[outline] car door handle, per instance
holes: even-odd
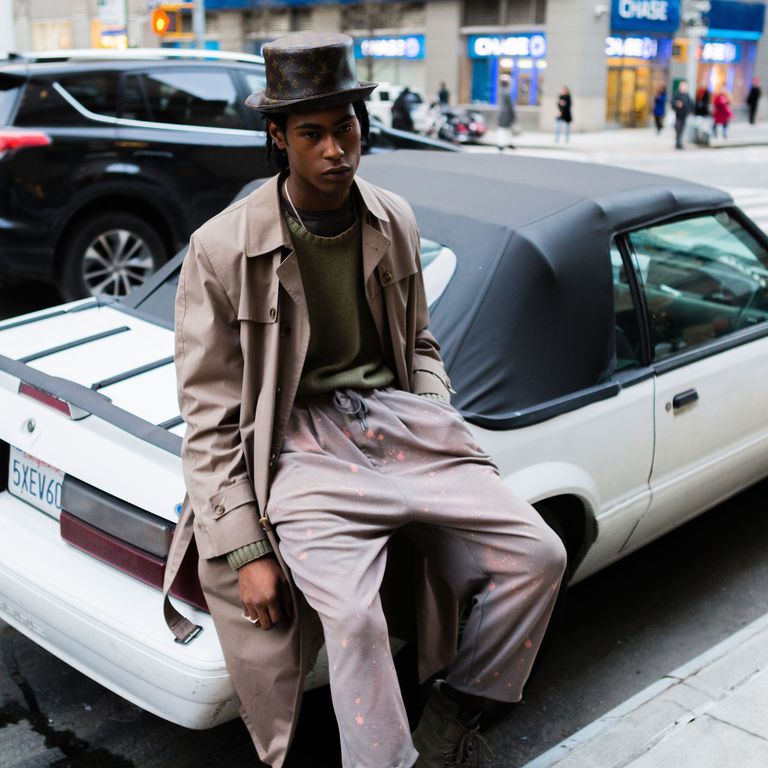
[[[672,403],[675,410],[682,408],[695,402],[700,398],[696,389],[688,389],[674,396]]]

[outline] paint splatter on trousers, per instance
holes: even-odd
[[[565,566],[565,551],[559,539],[531,506],[520,499],[502,482],[492,461],[478,446],[459,414],[450,405],[392,388],[366,392],[338,391],[331,397],[295,405],[272,485],[268,513],[281,541],[281,551],[297,585],[322,621],[330,667],[331,691],[340,732],[344,768],[387,768],[412,766],[416,757],[388,643],[388,631],[379,596],[386,563],[388,539],[401,527],[440,573],[461,603],[471,607],[457,654],[447,681],[458,690],[506,702],[518,702],[550,617]]]

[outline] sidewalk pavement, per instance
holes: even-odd
[[[768,762],[768,613],[713,648],[677,669],[532,761],[523,768],[766,768]]]
[[[559,144],[554,141],[554,133],[525,131],[511,140],[515,148],[524,149],[580,152],[590,154],[598,152],[638,154],[675,153],[674,144],[674,131],[672,127],[665,127],[659,135],[654,128],[621,128],[594,132],[572,133],[568,143],[564,143],[562,136]],[[685,144],[688,149],[715,150],[731,147],[743,147],[768,145],[768,121],[751,125],[746,122],[734,122],[729,127],[729,139],[719,140],[707,146],[690,143]],[[496,129],[491,128],[483,139],[483,145],[496,146]]]

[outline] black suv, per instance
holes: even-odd
[[[264,69],[261,57],[204,51],[154,50],[128,50],[110,55],[95,51],[75,51],[17,57],[0,66],[0,271],[6,274],[54,281],[66,300],[90,294],[124,295],[138,285],[185,242],[192,231],[226,205],[247,181],[275,173],[266,161],[264,128],[260,115],[242,104],[248,94],[264,86]],[[404,146],[444,149],[447,145],[373,125],[370,152]]]

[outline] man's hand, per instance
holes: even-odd
[[[243,566],[238,570],[240,598],[245,615],[252,620],[258,619],[258,625],[265,630],[269,630],[285,618],[289,619],[293,618],[293,607],[288,583],[282,570],[274,555],[266,555]]]

